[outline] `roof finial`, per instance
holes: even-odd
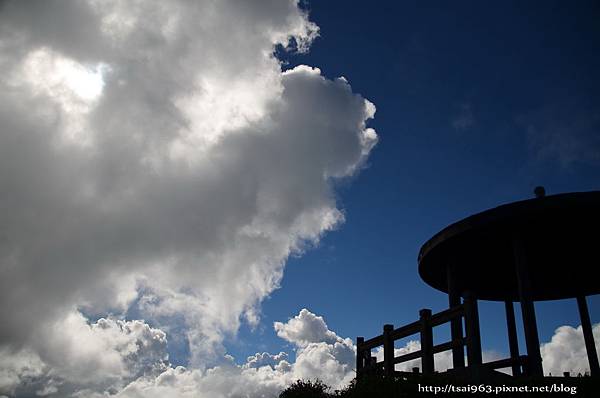
[[[542,186],[537,186],[536,188],[535,186],[534,193],[536,198],[541,198],[545,197],[546,191],[545,193],[545,188]]]

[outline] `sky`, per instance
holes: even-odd
[[[544,185],[548,194],[598,189],[600,172],[600,50],[599,6],[592,1],[504,2],[383,2],[377,6],[362,2],[273,0],[224,1],[7,1],[0,2],[0,369],[0,397],[66,396],[81,397],[273,397],[297,378],[319,378],[338,389],[354,378],[355,336],[375,337],[386,322],[399,326],[417,320],[419,308],[445,309],[448,298],[419,279],[416,259],[420,246],[443,227],[474,213],[511,201],[532,198],[534,186]],[[584,372],[587,365],[575,301],[536,303],[545,373]],[[508,352],[502,303],[479,302],[484,360],[503,358]],[[600,343],[600,296],[587,297],[596,339]],[[397,341],[397,353],[418,349],[418,341]],[[449,355],[436,356],[437,370],[451,366]],[[449,331],[436,329],[435,340],[443,343]]]

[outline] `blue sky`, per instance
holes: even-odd
[[[327,77],[345,76],[354,88],[377,106],[377,114],[369,124],[377,130],[380,140],[361,175],[339,185],[339,201],[347,220],[337,231],[327,234],[319,246],[288,262],[281,287],[263,303],[263,327],[255,331],[243,327],[238,342],[229,346],[234,356],[245,357],[258,348],[277,352],[283,342],[274,335],[270,323],[286,319],[303,307],[323,316],[332,330],[345,337],[380,335],[383,323],[406,324],[416,319],[420,308],[444,309],[447,297],[424,284],[417,275],[417,252],[424,242],[443,227],[466,216],[500,204],[532,197],[535,185],[544,185],[548,193],[597,190],[600,182],[600,62],[598,17],[600,10],[595,2],[545,2],[543,7],[533,2],[388,2],[371,8],[360,2],[309,2],[310,18],[320,26],[320,36],[307,54],[293,55],[280,54],[292,67],[297,64],[317,65]],[[574,299],[536,304],[541,342],[548,341],[558,326],[580,324]],[[508,352],[503,303],[480,303],[483,348]],[[592,322],[600,322],[600,296],[588,297]],[[524,350],[522,335],[519,347]]]

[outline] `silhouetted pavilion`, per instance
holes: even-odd
[[[543,372],[534,302],[539,301],[576,298],[589,362],[591,376],[600,376],[600,371],[586,299],[587,295],[600,294],[600,284],[597,277],[600,267],[600,191],[562,194],[546,196],[540,186],[536,191],[537,198],[507,204],[470,216],[443,229],[422,246],[418,259],[420,276],[428,285],[448,294],[450,308],[460,305],[463,299],[470,304],[464,308],[470,318],[476,321],[466,335],[470,349],[467,353],[469,367],[476,367],[482,363],[478,318],[477,299],[505,302],[509,345],[513,375],[521,374],[516,326],[513,302],[520,302],[527,354],[522,371],[532,376],[543,376]],[[463,346],[453,344],[453,368],[465,367]],[[452,341],[457,341],[463,337],[461,318],[451,320]]]

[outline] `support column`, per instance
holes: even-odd
[[[506,300],[505,303],[507,326],[509,345],[510,357],[513,361],[517,361],[519,356],[518,340],[517,336],[516,323],[513,302],[510,300]],[[513,376],[521,376],[521,365],[514,362],[512,366],[512,370]]]
[[[592,329],[588,308],[585,296],[577,296],[577,302],[580,315],[584,339],[590,367],[590,375],[596,377],[600,376],[600,368],[596,349]]]
[[[475,374],[482,363],[482,352],[480,334],[478,308],[477,300],[471,291],[463,292],[465,309],[466,330],[467,348],[468,366]]]
[[[456,318],[451,321],[451,339],[454,344],[452,351],[453,368],[464,368],[465,364],[464,357],[464,349],[463,345],[458,343],[463,337],[462,318]],[[461,299],[457,282],[457,276],[453,265],[449,264],[446,271],[448,287],[449,307],[452,308],[461,304]]]
[[[543,371],[538,332],[534,305],[532,297],[532,291],[530,277],[523,242],[518,238],[514,238],[513,244],[517,282],[522,314],[525,338],[528,359],[527,360],[527,372],[529,376],[543,377]]]

